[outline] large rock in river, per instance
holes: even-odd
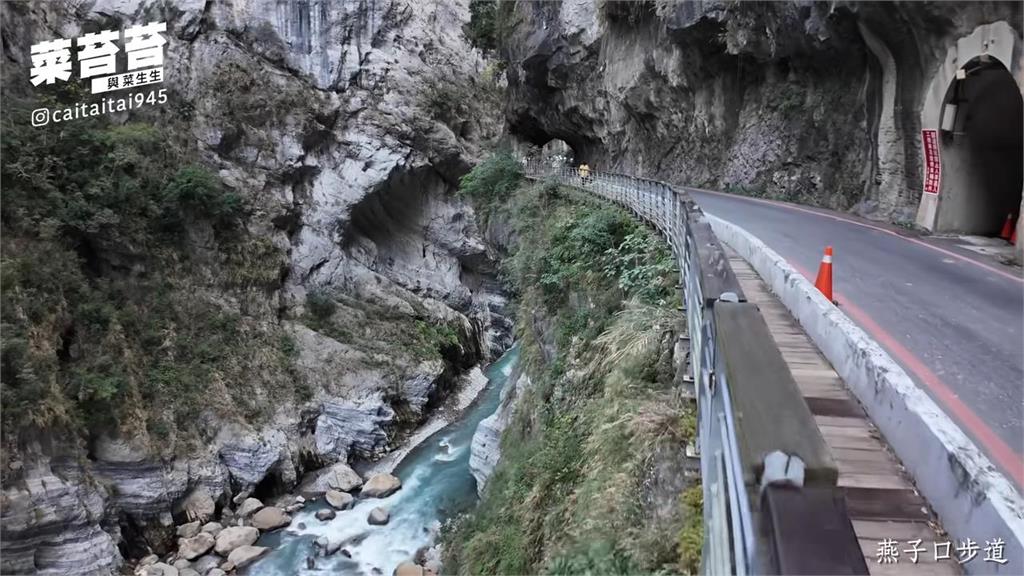
[[[237,510],[237,515],[242,518],[246,518],[254,514],[264,508],[264,504],[258,499],[250,497],[244,500]]]
[[[230,553],[228,557],[228,562],[234,564],[235,568],[242,568],[251,563],[268,551],[268,547],[254,546],[241,546]]]
[[[334,490],[330,490],[325,493],[325,498],[328,504],[332,507],[339,510],[344,510],[353,506],[354,502],[354,497],[350,494]]]
[[[377,507],[371,511],[368,517],[368,523],[371,525],[386,525],[390,519],[390,513],[386,508]]]
[[[179,557],[191,561],[207,553],[215,545],[215,539],[213,535],[205,532],[200,532],[193,537],[179,539],[178,552]]]
[[[363,485],[363,479],[345,463],[338,463],[311,473],[306,478],[299,487],[299,492],[305,494],[316,495],[324,493],[331,489],[343,492],[349,492]]]
[[[407,561],[398,565],[394,571],[393,576],[423,576],[424,572],[423,567],[411,562]]]
[[[252,525],[261,530],[267,531],[276,529],[288,525],[292,521],[291,517],[279,508],[271,506],[263,508],[256,513],[252,519]]]
[[[222,556],[227,556],[235,549],[241,546],[251,545],[257,541],[259,537],[259,529],[249,526],[234,526],[223,529],[216,537],[215,548],[216,553]]]
[[[374,476],[364,484],[361,494],[368,497],[383,498],[388,496],[401,489],[401,481],[396,477],[390,474],[379,474]]]

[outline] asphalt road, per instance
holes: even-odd
[[[790,204],[691,190],[693,197],[706,212],[739,225],[761,239],[813,282],[826,244],[834,246],[834,295],[843,311],[881,344],[1009,477],[1019,488],[1024,486],[1024,334],[1024,280],[1020,269],[1003,265],[987,257],[958,247],[953,240],[924,237],[843,214]]]

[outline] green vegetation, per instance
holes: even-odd
[[[321,291],[313,291],[306,296],[306,314],[301,320],[310,328],[374,357],[394,359],[407,359],[412,361],[458,359],[465,351],[462,344],[462,331],[457,323],[441,321],[435,318],[416,301],[409,302],[415,311],[412,316],[390,307],[359,301],[341,294],[331,294]]]
[[[415,323],[416,330],[415,335],[414,352],[417,357],[440,359],[444,350],[457,349],[460,345],[459,334],[449,323],[431,322],[418,319]]]
[[[613,574],[693,570],[687,555],[694,535],[689,528],[694,510],[670,504],[654,513],[648,480],[657,462],[674,461],[696,431],[686,426],[694,411],[674,387],[671,348],[682,321],[671,302],[675,269],[665,243],[622,210],[550,184],[524,184],[503,168],[508,160],[499,155],[482,164],[463,180],[463,193],[477,202],[480,209],[512,226],[519,238],[518,247],[506,263],[506,274],[518,294],[521,361],[533,384],[524,391],[502,441],[502,458],[477,509],[456,521],[445,533],[446,567],[460,574],[496,573]],[[540,341],[554,340],[556,356],[546,361]],[[528,319],[551,318],[550,333]]]
[[[678,548],[680,559],[680,565],[683,570],[691,574],[695,574],[699,571],[702,554],[703,542],[703,489],[699,483],[685,490],[680,496],[681,516],[685,519],[678,536]]]
[[[514,0],[470,0],[470,21],[462,27],[464,34],[473,46],[485,51],[494,51],[498,49],[503,41],[508,38],[514,26]]]
[[[464,25],[463,32],[472,45],[483,50],[493,50],[497,49],[496,25],[495,21],[498,3],[493,0],[470,0],[470,21]]]
[[[207,409],[229,418],[258,420],[283,399],[309,395],[294,375],[295,342],[264,316],[247,314],[244,304],[231,304],[279,287],[284,253],[267,240],[247,233],[248,204],[238,192],[231,189],[154,122],[110,123],[109,119],[84,119],[54,127],[30,127],[28,111],[41,104],[13,99],[3,118],[2,311],[2,425],[8,448],[38,428],[85,439],[111,431],[158,440],[165,451],[186,450],[203,439],[196,420]]]
[[[488,214],[490,209],[510,198],[515,190],[519,187],[523,177],[523,169],[510,152],[504,151],[490,157],[460,179],[459,194],[471,200],[481,211],[484,216]]]

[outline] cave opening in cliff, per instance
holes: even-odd
[[[948,89],[943,108],[941,138],[942,186],[936,231],[995,237],[1000,234],[1008,215],[1018,216],[1024,182],[1024,135],[1022,131],[1024,112],[1021,90],[1008,70],[995,59],[980,57],[971,60],[962,67]]]
[[[576,154],[572,147],[565,141],[558,139],[551,139],[544,144],[540,149],[540,156],[543,162],[572,165],[576,162]]]

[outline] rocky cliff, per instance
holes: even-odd
[[[524,390],[530,386],[530,378],[523,371],[518,362],[513,368],[505,387],[501,390],[500,404],[495,412],[480,422],[472,438],[470,450],[469,468],[476,481],[477,492],[482,496],[486,485],[501,457],[501,440],[502,434],[511,421],[517,402]]]
[[[538,146],[553,138],[569,142],[578,158],[600,169],[626,171],[693,186],[767,196],[828,207],[901,222],[913,221],[921,193],[921,119],[927,91],[951,47],[981,24],[1006,20],[1021,34],[1021,4],[1005,2],[785,2],[763,3],[718,1],[674,2],[568,1],[507,5],[499,30],[510,83],[507,111],[511,131]]]
[[[468,8],[458,1],[426,5],[398,0],[335,2],[259,0],[164,2],[104,0],[80,3],[3,3],[4,96],[39,97],[27,82],[32,43],[165,20],[167,106],[142,118],[166,129],[168,147],[182,145],[249,209],[232,233],[262,249],[241,254],[226,243],[220,229],[199,218],[185,224],[185,247],[175,254],[183,269],[164,269],[150,253],[133,254],[133,262],[95,242],[82,254],[82,272],[89,284],[128,282],[129,277],[201,278],[175,306],[200,300],[240,321],[241,331],[276,343],[246,348],[247,359],[206,356],[208,382],[187,381],[201,393],[188,405],[148,369],[124,394],[141,403],[131,420],[118,407],[111,420],[74,428],[56,425],[26,426],[5,439],[2,572],[15,574],[97,574],[115,571],[125,555],[167,551],[177,521],[211,517],[241,492],[269,495],[295,485],[302,473],[326,463],[378,458],[457,386],[461,374],[509,346],[509,321],[502,316],[505,297],[470,207],[452,194],[459,177],[499,133],[500,88],[486,72],[486,63],[461,35]],[[54,396],[77,411],[75,390],[83,328],[72,297],[53,335],[57,347],[31,348],[53,368]],[[228,290],[220,281],[244,255],[244,271],[260,270],[260,285]],[[277,359],[283,346],[285,370],[265,369],[264,360]],[[49,242],[25,225],[24,242]],[[140,118],[120,114],[111,118],[112,128]],[[103,402],[125,402],[120,388]],[[19,122],[5,105],[5,121]],[[165,346],[177,336],[164,332]]]

